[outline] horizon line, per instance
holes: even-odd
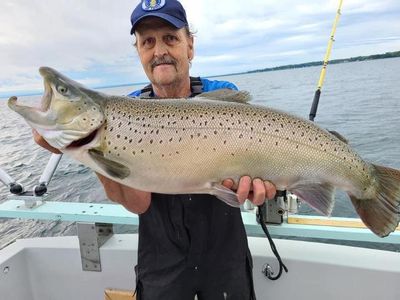
[[[259,72],[265,72],[278,71],[288,69],[300,68],[317,66],[323,64],[323,61],[316,61],[310,62],[284,65],[273,67],[268,67],[264,68],[232,73],[205,76],[202,78],[211,78],[229,76],[248,74]],[[393,58],[400,57],[400,51],[394,51],[392,52],[387,52],[380,54],[376,54],[365,56],[350,57],[348,58],[331,60],[329,63],[332,64],[353,62],[363,60],[371,60],[389,58]],[[0,100],[8,98],[14,96],[21,97],[41,95],[43,91],[39,90],[30,90],[26,91],[4,92],[3,95],[0,91]],[[148,84],[150,82],[146,82],[128,83],[115,84],[98,86],[92,87],[88,87],[96,90],[101,89],[121,87],[125,86],[144,85]]]

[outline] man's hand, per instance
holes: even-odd
[[[246,199],[248,199],[255,205],[262,205],[266,199],[274,199],[276,192],[276,188],[271,182],[267,181],[263,181],[259,178],[252,179],[248,176],[244,176],[240,178],[238,186],[236,191],[240,204],[243,204]],[[232,179],[225,179],[222,184],[228,188],[233,189],[235,184]]]
[[[59,150],[55,148],[48,144],[46,140],[34,129],[32,129],[32,132],[34,140],[38,145],[44,148],[53,153],[57,154],[61,154],[62,152]]]

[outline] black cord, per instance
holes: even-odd
[[[279,271],[277,275],[272,277],[273,273],[267,271],[266,269],[265,274],[265,276],[271,280],[276,280],[280,278],[282,274],[282,270],[285,270],[286,274],[289,271],[282,261],[277,249],[267,228],[264,221],[263,211],[265,204],[266,203],[262,204],[264,205],[258,206],[259,221],[263,230],[267,237],[270,244],[271,249],[277,259],[279,263]]]

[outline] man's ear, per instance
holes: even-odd
[[[188,55],[188,59],[191,61],[193,59],[194,55],[194,39],[192,35],[190,38],[189,36],[188,43],[188,49],[189,47]]]

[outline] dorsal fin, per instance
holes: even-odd
[[[221,101],[232,102],[247,104],[251,99],[251,96],[249,92],[245,91],[239,91],[228,89],[221,89],[209,92],[205,92],[196,96],[195,98],[205,98],[205,99]]]
[[[335,136],[336,137],[343,142],[347,144],[348,144],[348,140],[346,138],[336,131],[333,131],[329,130],[328,132]]]

